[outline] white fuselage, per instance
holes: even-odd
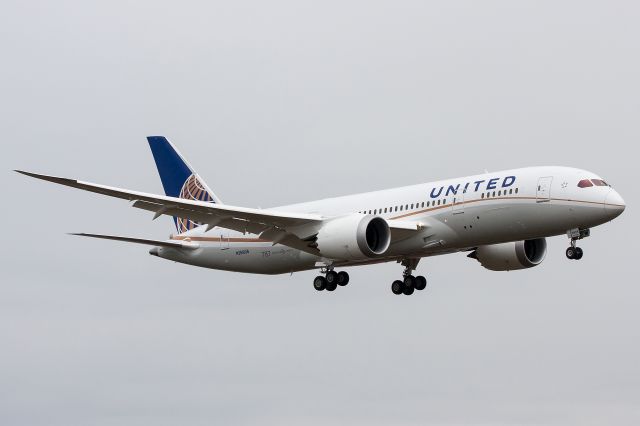
[[[384,255],[364,261],[337,261],[344,266],[375,263],[411,258],[417,258],[472,249],[479,246],[565,234],[569,230],[590,228],[604,223],[619,215],[624,208],[624,200],[609,186],[578,187],[578,181],[585,179],[601,179],[593,173],[579,169],[563,167],[530,167],[472,176],[278,207],[280,211],[319,214],[330,218],[357,213],[420,223],[424,228],[406,239],[393,243]],[[282,245],[261,240],[257,235],[245,234],[220,228],[204,231],[205,227],[200,227],[180,235],[172,236],[172,240],[185,240],[200,244],[194,251],[160,247],[152,249],[152,254],[175,261],[214,269],[265,274],[277,274],[317,268],[331,260]]]

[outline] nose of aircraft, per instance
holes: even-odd
[[[614,189],[610,189],[610,190],[605,198],[604,206],[607,213],[612,219],[620,215],[624,211],[626,206],[624,201],[620,195]]]

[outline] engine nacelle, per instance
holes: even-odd
[[[384,254],[390,245],[391,235],[389,226],[385,219],[376,216],[357,214],[353,214],[328,221],[320,229],[316,237],[316,244],[322,256],[333,259],[354,260],[372,258]]]
[[[475,258],[487,269],[495,271],[505,271],[523,269],[533,267],[538,265],[545,259],[547,248],[546,240],[543,238],[483,246],[478,247],[469,257]]]

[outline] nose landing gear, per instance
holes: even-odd
[[[566,255],[568,259],[575,260],[580,260],[583,256],[583,251],[580,247],[576,247],[572,246],[566,249]]]
[[[587,237],[591,234],[589,229],[572,229],[567,232],[568,237],[570,238],[570,246],[566,250],[566,258],[573,260],[580,260],[583,256],[583,250],[579,247],[576,246],[576,241]]]

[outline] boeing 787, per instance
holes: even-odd
[[[523,168],[445,180],[265,209],[225,205],[170,142],[163,136],[151,136],[148,140],[166,195],[159,195],[17,170],[24,175],[112,197],[128,200],[132,207],[152,212],[154,219],[162,215],[172,216],[177,231],[166,240],[82,233],[78,235],[153,246],[148,253],[164,259],[207,268],[256,274],[278,274],[317,269],[321,272],[312,282],[316,290],[332,291],[349,283],[349,275],[343,268],[386,262],[397,262],[404,268],[402,277],[391,284],[392,293],[409,295],[426,287],[427,279],[413,274],[423,257],[463,252],[486,268],[495,271],[517,270],[537,266],[544,260],[547,250],[546,238],[565,234],[571,242],[565,253],[568,259],[579,260],[584,254],[577,241],[590,235],[590,229],[616,218],[626,209],[623,199],[611,186],[595,173],[575,168],[552,166]]]

